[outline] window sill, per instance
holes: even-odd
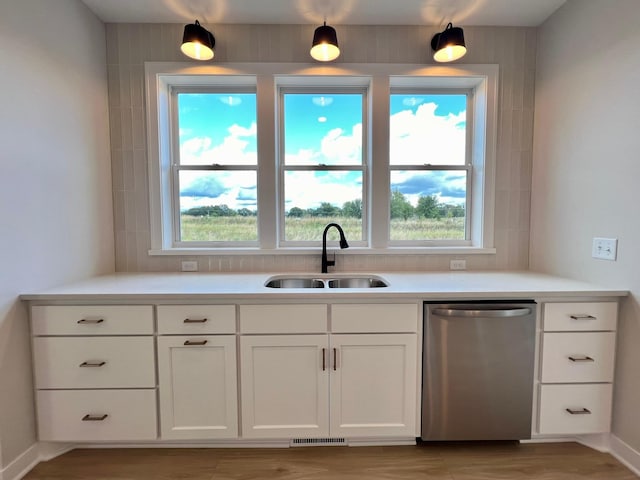
[[[321,253],[321,247],[313,248],[298,248],[264,249],[256,248],[182,248],[151,250],[147,251],[150,256],[186,256],[243,255],[316,255]],[[343,254],[360,255],[461,255],[496,254],[496,248],[471,247],[467,246],[460,247],[440,246],[438,247],[401,247],[377,248],[354,247],[344,251]],[[339,248],[330,247],[331,252]]]

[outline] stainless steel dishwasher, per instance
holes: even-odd
[[[536,304],[532,301],[484,302],[445,304],[424,303],[424,330],[422,416],[421,439],[426,440],[505,440],[528,439],[531,435]]]

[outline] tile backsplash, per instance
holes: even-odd
[[[149,207],[144,88],[144,61],[185,62],[179,48],[183,24],[108,24],[106,28],[116,256],[116,270],[122,272],[179,271],[182,259],[197,260],[201,272],[320,271],[320,255],[220,255],[191,257],[169,256],[150,256]],[[338,253],[336,271],[415,271],[448,270],[451,258],[466,258],[467,270],[519,270],[528,268],[534,95],[537,29],[516,27],[464,27],[468,53],[459,63],[476,64],[498,64],[500,69],[496,160],[495,255],[367,255]],[[314,25],[206,25],[216,36],[216,62],[310,62],[308,51]],[[342,52],[338,63],[384,63],[433,64],[429,41],[439,27],[405,26],[338,26]]]

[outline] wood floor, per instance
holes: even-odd
[[[280,449],[77,449],[50,461],[41,463],[24,478],[28,480],[228,480],[359,480],[484,480],[493,479],[518,480],[525,479],[548,480],[637,480],[636,476],[611,456],[574,443],[542,444],[490,443],[435,444],[431,443],[410,447],[312,447]]]

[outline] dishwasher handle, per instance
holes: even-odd
[[[477,317],[488,318],[495,318],[518,317],[530,315],[533,311],[529,308],[519,308],[497,309],[471,309],[449,308],[435,308],[431,311],[434,315],[452,317],[464,317],[473,318]]]

